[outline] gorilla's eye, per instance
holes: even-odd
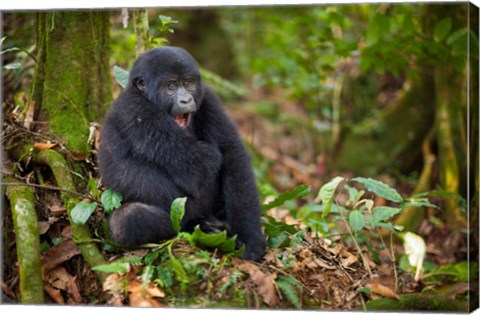
[[[170,81],[169,83],[168,81],[167,87],[170,92],[172,92],[176,90],[177,89],[177,85],[176,81]]]
[[[184,88],[185,87],[187,89],[192,89],[194,87],[195,83],[195,79],[193,78],[188,78],[183,81]]]
[[[142,91],[145,91],[145,81],[143,77],[142,77],[138,79],[136,84],[138,89]]]

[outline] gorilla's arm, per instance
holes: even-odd
[[[127,146],[131,148],[130,154],[135,156],[135,160],[148,162],[160,166],[181,189],[189,195],[198,198],[203,185],[208,185],[210,181],[214,180],[214,174],[217,174],[222,162],[222,158],[216,146],[203,141],[199,141],[177,125],[169,114],[156,108],[142,96],[132,92],[122,94],[116,102],[117,105],[136,104],[132,106],[116,106],[114,115],[110,115],[111,123],[123,137]]]
[[[221,172],[221,179],[226,208],[227,222],[231,229],[233,234],[238,234],[239,239],[246,245],[246,251],[243,258],[257,260],[263,256],[266,244],[265,239],[261,232],[260,219],[261,214],[258,194],[249,155],[245,148],[234,124],[226,114],[216,94],[207,87],[205,93],[204,101],[196,121],[201,122],[197,127],[197,133],[208,142],[217,143],[222,154],[223,160]]]

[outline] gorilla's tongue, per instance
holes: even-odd
[[[190,115],[190,113],[188,113],[181,115],[177,115],[173,116],[173,117],[175,121],[180,127],[185,128],[187,125],[189,121]]]

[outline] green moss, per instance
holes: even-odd
[[[43,288],[43,283],[41,275],[40,260],[39,226],[34,205],[35,201],[33,192],[28,186],[6,186],[6,194],[10,201],[16,239],[16,244],[19,267],[21,302],[27,304],[44,303]],[[20,183],[14,179],[6,177],[2,180],[6,183]]]
[[[109,40],[109,13],[100,11],[70,11],[48,13],[38,21],[47,25],[39,25],[39,29],[46,29],[50,31],[44,32],[45,40],[40,42],[46,46],[42,48],[45,53],[44,60],[45,68],[43,87],[42,110],[47,114],[50,123],[49,128],[62,139],[68,148],[76,152],[88,155],[89,151],[87,141],[89,133],[88,122],[100,120],[111,102],[111,80],[108,60],[110,55]],[[36,96],[41,92],[37,91]]]
[[[400,296],[400,300],[394,300],[386,298],[370,301],[366,305],[368,311],[437,311],[460,312],[468,312],[468,303],[452,299],[447,299],[443,296],[439,295],[437,296],[426,294],[408,294]]]
[[[411,81],[410,86],[407,85],[397,103],[391,105],[382,111],[378,117],[366,119],[364,122],[353,127],[350,133],[346,135],[336,165],[343,170],[355,170],[355,172],[364,176],[372,176],[391,168],[410,169],[415,160],[421,153],[421,146],[423,139],[434,122],[434,107],[429,105],[432,101],[428,99],[433,94],[433,83],[430,77],[425,76]]]

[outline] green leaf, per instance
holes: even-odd
[[[191,239],[194,243],[200,247],[217,248],[224,252],[234,252],[236,244],[236,235],[230,238],[228,238],[226,230],[219,233],[211,234],[204,233],[197,225],[191,235]]]
[[[182,198],[177,198],[172,202],[170,216],[172,224],[174,230],[177,234],[180,233],[181,229],[181,222],[185,213],[185,206],[187,199],[187,197],[180,197]]]
[[[72,209],[71,214],[72,221],[76,224],[82,225],[85,224],[91,215],[95,210],[97,206],[96,202],[91,203],[86,201],[83,201],[79,203]]]
[[[312,188],[308,185],[300,185],[296,187],[295,188],[295,189],[289,192],[284,193],[280,195],[274,200],[265,205],[262,206],[262,210],[265,211],[271,209],[271,208],[279,206],[285,203],[286,201],[298,198],[302,198],[308,195],[311,189]]]
[[[162,265],[158,265],[156,269],[158,277],[157,278],[157,279],[153,281],[157,283],[163,288],[168,288],[172,286],[173,284],[173,276],[169,269]]]
[[[375,207],[373,210],[373,223],[372,221],[373,226],[371,227],[374,227],[379,223],[382,221],[385,221],[391,218],[395,215],[400,212],[399,208],[390,207],[386,206],[378,206],[380,207]]]
[[[97,186],[97,182],[95,178],[90,178],[88,181],[87,186],[89,193],[95,197],[96,199],[100,198],[101,194],[101,193]]]
[[[113,209],[119,208],[121,205],[122,199],[122,195],[109,189],[107,189],[102,193],[101,198],[101,202],[104,208],[106,213],[111,213]]]
[[[358,202],[365,192],[366,191],[360,190],[360,191],[355,188],[348,185],[344,185],[344,187],[347,191],[349,195],[349,198],[347,202],[347,205],[354,205]]]
[[[403,205],[402,203],[402,208],[409,207],[426,207],[439,209],[438,206],[435,205],[431,203],[430,202],[427,198],[412,198],[414,197],[407,199],[407,203],[406,201]]]
[[[295,289],[295,287],[300,288],[301,288],[301,284],[296,280],[286,276],[280,275],[277,281],[276,280],[276,285],[277,287],[296,308],[301,308],[301,301],[298,294]]]
[[[177,20],[173,20],[171,17],[162,15],[159,15],[159,18],[162,24],[163,25],[167,25],[171,23],[178,23],[178,21]]]
[[[322,202],[325,206],[322,216],[326,217],[330,211],[335,191],[340,182],[341,182],[346,178],[339,176],[337,176],[329,182],[322,186],[318,194]]]
[[[360,231],[364,226],[365,224],[365,220],[362,214],[359,210],[354,210],[350,212],[349,219],[349,223],[350,225],[354,230],[356,232]]]
[[[268,222],[263,223],[264,228],[264,232],[268,239],[269,246],[273,248],[282,247],[288,245],[290,240],[288,235],[293,235],[298,231],[294,225],[290,225],[285,223],[276,221],[273,217],[267,216]]]
[[[123,272],[123,273],[128,271],[129,269],[129,263],[125,262],[117,262],[109,264],[101,265],[100,265],[92,267],[92,270],[103,272],[112,273]]]
[[[452,25],[452,21],[450,17],[447,17],[438,22],[435,26],[433,35],[435,42],[439,42],[446,38],[446,37],[450,32]]]
[[[114,66],[113,69],[115,79],[118,84],[124,88],[128,85],[129,73],[128,71],[121,68],[117,66]]]
[[[209,247],[213,247],[215,248],[219,246],[226,241],[227,237],[226,231],[223,231],[219,233],[213,234],[207,234],[200,230],[199,226],[196,226],[193,233],[192,234],[192,238],[195,243],[202,246]]]
[[[366,287],[360,287],[356,289],[358,290],[356,291],[366,293],[367,295],[371,295],[372,293],[371,289]]]
[[[186,283],[190,282],[190,280],[185,270],[182,265],[176,258],[171,255],[170,254],[170,259],[169,261],[175,274],[177,278],[180,282]]]
[[[361,183],[367,190],[374,193],[378,196],[394,202],[400,203],[404,201],[403,200],[396,190],[390,187],[384,183],[370,178],[357,177],[350,180]]]

